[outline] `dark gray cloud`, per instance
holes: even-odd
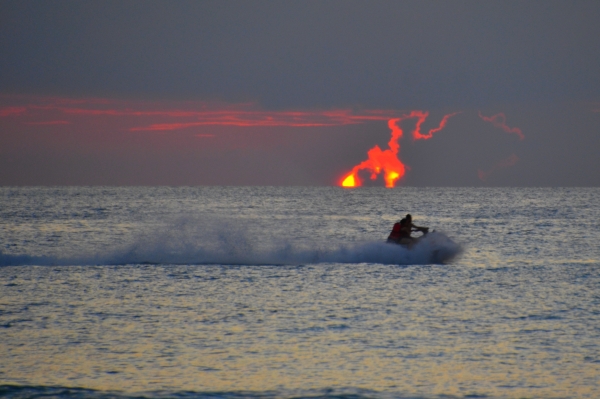
[[[48,115],[40,105],[54,103],[38,95],[60,97],[55,103],[74,105],[78,97],[108,99],[105,108],[119,102],[120,111],[160,107],[185,109],[206,99],[218,109],[258,109],[254,119],[278,118],[289,121],[281,110],[299,109],[321,111],[347,107],[370,116],[380,110],[430,110],[424,131],[436,127],[444,114],[460,111],[432,140],[411,141],[407,130],[398,156],[410,168],[401,184],[420,186],[571,186],[600,185],[600,134],[600,1],[334,1],[56,1],[4,0],[0,4],[0,184],[167,184],[332,185],[367,157],[367,151],[377,144],[384,150],[391,135],[385,120],[343,125],[299,128],[288,122],[273,126],[202,126],[194,115],[185,120],[167,116],[145,119],[134,115],[70,113],[55,107]],[[479,112],[487,116],[505,113],[507,125],[523,130],[524,141],[479,118]],[[188,123],[170,131],[131,130],[132,126]],[[240,107],[239,102],[254,102],[249,108]]]
[[[600,5],[597,1],[290,1],[188,1],[166,2],[142,1],[4,1],[0,5],[0,92],[125,97],[192,98],[196,99],[219,98],[228,101],[255,100],[269,108],[356,105],[397,108],[482,107],[499,104],[598,99],[600,95],[600,53],[598,49]]]

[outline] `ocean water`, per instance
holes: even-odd
[[[520,398],[600,398],[600,188],[385,188],[215,187],[64,187],[4,187],[0,189],[0,397],[13,398]],[[435,230],[411,249],[384,243],[394,221],[411,212],[415,223]]]

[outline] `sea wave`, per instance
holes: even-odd
[[[115,391],[108,391],[71,387],[56,386],[0,385],[0,397],[10,399],[61,398],[68,399],[164,399],[169,398],[192,399],[303,399],[397,399],[417,399],[421,398],[428,399],[450,399],[459,397],[446,395],[434,395],[430,396],[385,392],[355,388],[330,388],[299,390],[253,391],[227,391],[223,392],[213,391],[181,391],[173,392],[161,391],[126,393]],[[488,396],[468,395],[467,398],[491,398]]]

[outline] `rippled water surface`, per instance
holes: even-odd
[[[490,398],[547,397],[597,398],[600,391],[600,189],[457,189],[219,188],[0,188],[0,396],[9,397],[356,397],[486,397]],[[416,223],[437,231],[410,250],[383,243],[394,221],[410,211]]]

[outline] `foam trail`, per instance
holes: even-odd
[[[247,240],[238,240],[239,236],[233,238],[217,237],[218,245],[205,245],[182,242],[178,245],[173,245],[174,241],[165,240],[158,237],[151,241],[141,241],[107,255],[97,255],[86,257],[61,258],[57,257],[0,254],[0,266],[29,265],[116,265],[139,264],[190,264],[195,265],[210,264],[233,265],[286,265],[332,263],[356,264],[361,263],[392,264],[401,265],[443,263],[449,261],[461,252],[461,247],[442,233],[432,232],[422,239],[410,250],[402,246],[390,244],[380,241],[368,241],[348,243],[329,243],[329,245],[316,245],[316,243],[293,243],[289,240],[279,240],[267,246],[257,245]]]
[[[32,265],[39,265],[48,266],[57,264],[59,262],[59,258],[48,256],[35,256],[23,254],[5,254],[0,250],[0,266],[9,266]]]

